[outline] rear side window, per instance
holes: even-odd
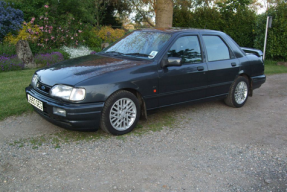
[[[225,60],[230,59],[230,52],[228,47],[227,46],[219,36],[203,36],[203,40],[205,44],[207,52],[208,60],[208,61],[212,61]]]
[[[168,57],[181,57],[182,59],[182,63],[197,63],[202,62],[202,59],[200,46],[199,41],[197,36],[185,36],[177,39],[168,52]]]

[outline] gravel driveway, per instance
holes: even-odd
[[[53,146],[53,136],[68,133],[47,122],[35,114],[28,114],[18,117],[12,117],[0,122],[0,191],[159,191],[287,191],[287,74],[268,76],[265,84],[254,92],[254,96],[250,97],[243,108],[237,109],[228,107],[221,101],[217,101],[191,105],[187,105],[167,108],[154,111],[150,114],[148,123],[141,122],[140,134],[131,134],[124,136],[106,136],[103,132],[85,134],[101,134],[105,137],[89,140],[80,140],[67,142],[63,141],[59,147]],[[155,131],[147,127],[151,124],[161,126],[158,118],[162,115],[168,115],[173,118],[173,123],[166,124]],[[41,138],[43,134],[52,138],[35,148],[28,140]]]

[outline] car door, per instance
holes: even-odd
[[[214,96],[224,95],[224,94],[228,93],[230,87],[232,83],[238,74],[239,72],[239,60],[235,56],[231,49],[220,35],[213,35],[203,34],[202,37],[206,52],[206,57],[208,69],[207,75],[208,79],[207,78],[208,84],[207,97]]]
[[[177,103],[180,103],[203,98],[205,95],[207,84],[207,80],[206,75],[207,67],[206,63],[203,62],[202,51],[198,35],[179,36],[172,44],[166,53],[165,57],[177,57],[182,59],[182,66],[171,66],[160,68],[159,73],[159,106],[165,106]]]

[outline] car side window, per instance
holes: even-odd
[[[207,51],[208,61],[212,61],[225,60],[232,58],[231,57],[230,49],[228,47],[224,42],[219,36],[212,36],[204,35],[203,38],[205,45]]]
[[[182,64],[187,63],[198,63],[202,62],[202,58],[200,46],[199,41],[197,36],[185,36],[177,39],[168,52],[168,57],[178,57],[182,58]]]

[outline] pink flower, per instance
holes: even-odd
[[[40,16],[40,19],[44,18],[42,17],[44,16]]]
[[[46,43],[49,39],[45,39]]]
[[[49,6],[47,5],[43,6],[46,8],[49,8]]]
[[[56,37],[53,36],[51,36],[51,40],[52,40]]]
[[[70,38],[73,39],[73,37]]]
[[[47,32],[51,33],[51,30],[50,30]]]
[[[75,35],[76,36],[78,36],[77,32]]]
[[[80,30],[77,31],[80,33],[82,33],[82,31]]]
[[[22,24],[27,25],[27,23],[25,22]]]
[[[34,16],[31,20],[31,21],[35,21],[35,17]]]
[[[43,30],[43,26],[42,26],[40,27],[38,28],[42,30]]]

